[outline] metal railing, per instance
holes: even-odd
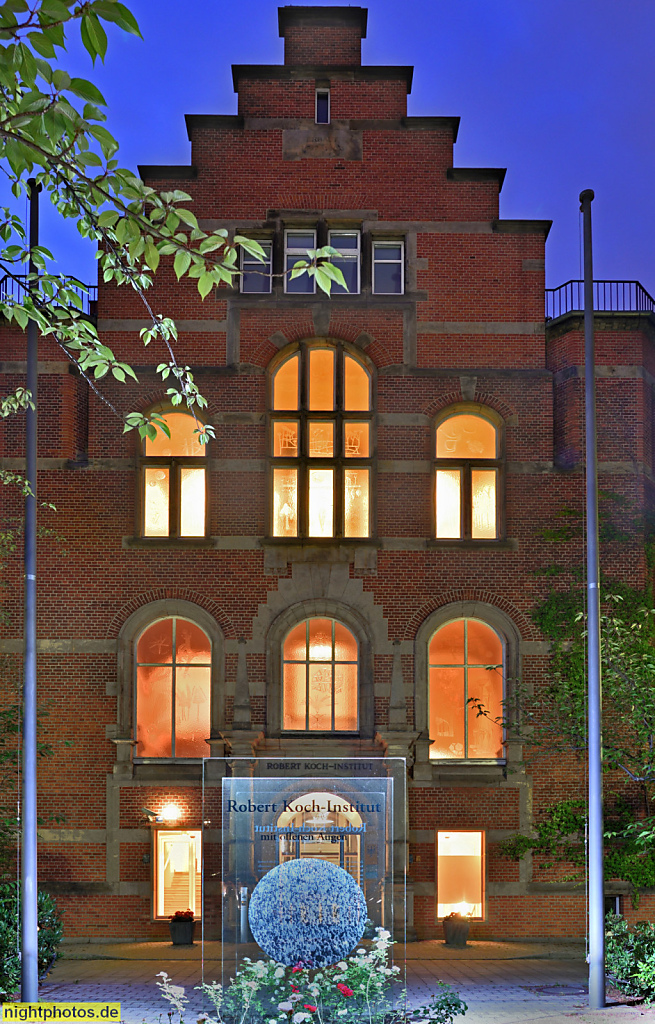
[[[0,278],[0,301],[20,301],[25,290],[24,280],[6,275]],[[70,285],[70,289],[80,296],[82,303],[82,310],[88,317],[96,317],[98,290],[97,285],[84,286],[84,288]]]
[[[593,282],[594,294],[594,310],[606,312],[655,312],[655,300],[638,281],[596,280]],[[580,280],[571,280],[557,288],[545,290],[545,316],[548,321],[572,311],[582,311],[584,307],[584,282]]]

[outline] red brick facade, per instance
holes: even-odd
[[[188,829],[202,825],[198,762],[151,763],[135,756],[131,664],[134,641],[147,622],[167,614],[194,618],[211,637],[216,655],[210,744],[213,754],[400,755],[409,761],[410,925],[421,938],[436,935],[435,830],[484,830],[487,842],[485,919],[473,926],[475,937],[576,936],[585,932],[584,895],[561,887],[549,891],[528,866],[499,858],[496,843],[530,824],[531,809],[580,792],[580,767],[553,764],[526,775],[499,761],[443,762],[428,759],[426,647],[439,622],[462,616],[478,617],[499,630],[524,681],[538,686],[548,669],[548,648],[530,616],[549,584],[536,570],[573,555],[540,537],[563,506],[583,507],[583,340],[581,315],[571,313],[544,324],[544,248],[549,222],[503,220],[498,213],[503,171],[453,166],[458,118],[406,116],[412,69],[360,65],[367,13],[359,8],[280,8],[286,63],[279,67],[234,67],[239,115],[187,117],[192,149],[190,168],[141,167],[148,185],[188,191],[201,225],[222,226],[272,242],[275,273],[282,271],[284,230],[314,229],[325,245],[330,228],[361,232],[361,292],[334,296],[285,294],[278,276],[269,295],[222,288],[201,302],[193,281],[178,282],[165,260],[149,296],[151,307],[175,318],[179,329],[178,359],[193,367],[217,434],[209,450],[209,531],[201,540],[143,539],[138,519],[137,440],[74,375],[51,340],[40,343],[39,497],[59,510],[40,519],[62,539],[41,541],[39,553],[39,685],[56,754],[40,765],[40,875],[61,900],[69,937],[164,937],[165,921],[152,922],[151,830],[141,810],[176,802]],[[372,374],[374,446],[371,538],[320,542],[271,540],[267,419],[270,363],[280,351],[319,338],[353,353]],[[653,401],[655,317],[627,312],[596,316],[600,487],[622,494],[639,511],[653,502]],[[360,735],[285,736],[279,729],[279,645],[284,626],[313,615],[329,615],[353,628],[370,661],[361,667]],[[436,541],[433,509],[435,424],[449,409],[493,412],[504,440],[502,529],[496,541]],[[118,356],[139,365],[139,385],[104,384],[103,390],[121,412],[162,402],[165,388],[147,365],[166,356],[139,349],[138,330],[148,324],[141,300],[131,289],[99,285],[98,329]],[[371,284],[371,247],[377,239],[403,243],[404,287],[401,294],[374,294]],[[9,615],[1,650],[17,656],[21,649],[21,567],[11,565],[2,596]],[[22,335],[2,329],[3,387],[24,383]],[[636,537],[633,549],[605,567],[635,582],[645,578],[643,547]],[[14,466],[24,444],[20,417],[2,422],[3,466]],[[330,124],[314,124],[316,87],[330,89]],[[20,498],[3,489],[8,519],[20,517]],[[234,706],[241,708],[241,728],[234,728]]]

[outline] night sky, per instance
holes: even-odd
[[[655,26],[655,0],[402,0],[369,0],[368,38],[363,42],[363,64],[414,64],[414,87],[409,99],[409,115],[462,116],[454,166],[508,168],[501,198],[501,217],[552,219],[554,223],[547,244],[547,285],[551,287],[581,276],[579,191],[593,188],[594,277],[638,280],[654,295],[655,199],[655,64],[652,39]],[[94,78],[109,102],[109,126],[121,143],[121,165],[189,163],[190,153],[183,118],[184,113],[236,113],[230,64],[283,63],[283,41],[277,35],[277,4],[271,0],[232,4],[216,0],[125,0],[139,21],[144,41],[111,30],[105,66],[94,69],[77,39],[63,65],[76,74]],[[91,246],[78,240],[74,228],[48,216],[44,208],[42,241],[56,246],[61,258],[58,267],[91,282],[96,271]]]

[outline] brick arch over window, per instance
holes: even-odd
[[[366,622],[359,612],[334,600],[320,598],[312,600],[306,600],[287,609],[274,620],[269,629],[266,642],[267,680],[267,736],[272,737],[282,736],[282,657],[284,640],[293,628],[306,620],[314,618],[328,618],[344,625],[354,636],[357,641],[359,654],[358,677],[359,738],[371,738],[374,734],[374,720],[372,639]]]
[[[232,621],[220,605],[208,598],[203,594],[184,587],[174,587],[167,586],[152,589],[137,595],[119,609],[112,618],[107,628],[106,639],[115,639],[119,637],[126,623],[130,617],[141,609],[154,603],[170,600],[186,602],[191,606],[199,608],[214,619],[225,639],[238,639],[236,629]]]
[[[444,625],[454,620],[462,619],[477,620],[491,627],[502,639],[505,650],[505,675],[507,686],[507,696],[511,697],[511,681],[520,676],[520,645],[522,637],[515,621],[496,605],[474,599],[472,600],[461,600],[443,604],[427,615],[416,632],[414,657],[415,727],[425,739],[428,735],[428,711],[429,707],[428,694],[428,647],[433,636]]]
[[[456,605],[471,610],[479,605],[496,609],[508,621],[514,624],[522,640],[542,640],[541,636],[529,618],[507,599],[500,597],[495,593],[476,588],[469,587],[443,592],[426,602],[418,609],[407,623],[402,640],[414,641],[424,623],[433,613],[440,612],[443,608]],[[460,614],[467,616],[474,615],[473,611],[467,610]]]
[[[215,739],[224,726],[225,682],[225,638],[222,630],[214,618],[204,609],[190,601],[169,597],[142,605],[124,621],[117,638],[117,716],[116,739],[130,743],[135,740],[134,676],[135,668],[135,649],[137,640],[147,627],[159,620],[174,617],[186,620],[197,625],[209,638],[211,645],[210,739]]]
[[[422,410],[423,414],[430,417],[441,416],[442,412],[452,406],[454,411],[458,411],[458,407],[467,407],[469,411],[475,411],[476,407],[481,411],[485,409],[491,409],[505,421],[517,416],[516,410],[498,397],[492,394],[476,391],[473,401],[464,401],[461,391],[451,392],[435,397]]]

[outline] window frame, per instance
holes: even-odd
[[[478,917],[471,917],[470,921],[479,922],[486,921],[488,916],[487,909],[487,840],[486,829],[461,828],[457,827],[452,829],[439,828],[435,830],[435,902],[434,906],[435,912],[435,918],[437,922],[445,920],[439,916],[438,909],[439,905],[439,887],[438,883],[439,873],[439,834],[452,832],[461,833],[472,833],[481,835],[481,903],[482,915]]]
[[[242,274],[240,281],[240,293],[246,295],[258,295],[271,294],[273,282],[273,254],[274,244],[272,239],[266,239],[258,238],[256,239],[265,251],[268,247],[268,259],[263,263],[242,249],[240,255],[240,267]],[[268,268],[267,276],[268,288],[256,290],[251,290],[244,287],[247,273],[246,266],[252,267],[252,272],[257,272],[260,277],[266,277],[266,268]]]
[[[138,485],[135,506],[136,519],[135,530],[136,536],[141,540],[154,543],[165,543],[169,541],[183,541],[196,542],[208,538],[210,524],[209,447],[211,439],[203,446],[204,456],[156,456],[146,455],[146,438],[138,441],[137,467]],[[203,534],[181,534],[181,472],[183,468],[200,468],[204,469],[205,487],[205,521]],[[169,469],[169,485],[168,508],[169,512],[168,533],[156,535],[145,533],[145,470],[158,467]],[[161,409],[151,410],[164,417],[170,413],[189,415],[183,409],[171,407]]]
[[[323,86],[317,86],[315,89],[315,124],[325,124],[329,125],[331,122],[331,91],[329,87]],[[318,98],[319,94],[325,94],[327,97],[327,119],[319,121],[318,116]]]
[[[292,626],[283,637],[280,647],[280,678],[281,682],[280,693],[280,712],[281,734],[285,736],[309,736],[336,735],[350,737],[359,735],[360,727],[360,642],[355,632],[340,619],[332,615],[311,615]],[[284,724],[284,700],[285,674],[284,669],[286,664],[303,664],[305,668],[306,723],[309,721],[310,708],[309,703],[309,673],[308,668],[310,664],[328,664],[327,659],[323,662],[311,662],[308,655],[309,643],[309,625],[312,620],[321,618],[331,621],[331,658],[329,663],[331,667],[331,717],[332,725],[330,729],[310,729],[308,725],[305,729],[285,729]],[[356,662],[357,672],[356,684],[357,690],[357,724],[355,730],[338,730],[334,729],[335,711],[335,666],[339,664],[353,664],[353,662],[337,661],[335,657],[335,624],[343,626],[352,636],[357,646],[357,658]],[[284,645],[288,636],[297,626],[303,624],[306,628],[306,657],[304,661],[292,660],[286,661],[284,654]]]
[[[295,234],[313,235],[313,244],[310,248],[317,249],[317,227],[290,227],[284,229],[284,293],[296,296],[316,294],[316,283],[315,276],[304,275],[312,284],[311,290],[296,290],[290,289],[291,279],[289,271],[293,265],[288,266],[289,258],[295,257],[294,263],[307,258],[308,249],[289,245],[289,236]],[[304,280],[303,277],[294,280]]]
[[[404,295],[406,286],[405,279],[405,259],[406,247],[404,238],[400,239],[382,238],[378,239],[374,238],[371,241],[371,291],[373,295]],[[400,264],[401,274],[401,286],[400,291],[388,292],[376,290],[376,263],[381,263]],[[400,260],[376,260],[376,250],[400,246],[401,254]]]
[[[340,253],[342,259],[348,260],[355,263],[357,270],[357,282],[356,289],[351,291],[337,290],[340,286],[336,285],[332,288],[331,295],[358,295],[361,293],[362,261],[362,246],[361,233],[360,229],[331,228],[328,231],[328,244],[336,249],[340,249],[338,245],[334,244],[333,239],[333,235],[345,235],[357,238],[357,243],[356,249],[350,250],[346,249]],[[337,258],[333,257],[331,261],[334,265],[337,263]]]
[[[440,630],[454,622],[462,621],[466,622],[475,621],[480,623],[495,633],[498,637],[502,646],[502,701],[506,703],[507,695],[508,660],[507,638],[497,627],[479,616],[469,614],[449,617],[440,622],[430,634],[427,640],[426,661],[427,703],[427,729],[429,734],[430,724],[431,689],[430,680],[430,667],[450,667],[446,666],[432,666],[429,653],[431,641]],[[428,759],[430,763],[443,765],[460,764],[505,764],[507,760],[506,754],[500,758],[486,757],[468,757],[468,716],[467,712],[468,690],[468,669],[472,667],[481,667],[477,665],[469,665],[465,650],[465,659],[462,665],[452,665],[453,668],[463,667],[465,678],[464,733],[465,748],[463,757],[455,758],[433,757],[430,753],[431,743],[428,747]],[[503,749],[506,753],[507,730],[502,729]]]
[[[152,626],[159,622],[170,619],[187,621],[203,631],[210,644],[210,655],[208,665],[201,665],[209,668],[209,699],[210,735],[214,731],[212,725],[213,712],[214,668],[215,664],[214,647],[214,640],[211,634],[193,618],[186,615],[173,613],[153,617],[136,632],[133,645],[132,682],[132,696],[134,740],[134,753],[133,760],[135,764],[187,764],[202,763],[204,757],[211,756],[211,746],[207,742],[208,750],[207,754],[188,757],[175,755],[175,720],[176,716],[175,697],[175,679],[178,663],[175,659],[176,650],[175,635],[176,630],[173,626],[173,647],[171,704],[171,757],[142,756],[137,754],[138,710],[138,689],[137,678],[139,665],[144,663],[138,661],[138,643],[142,635]]]
[[[267,427],[268,488],[269,492],[267,538],[279,543],[355,543],[371,540],[375,534],[375,493],[376,465],[375,430],[375,380],[371,364],[342,342],[317,339],[286,348],[269,367]],[[309,469],[334,469],[333,498],[333,528],[330,538],[309,534]],[[331,349],[335,355],[335,398],[333,411],[309,411],[309,352],[317,349]],[[345,486],[346,470],[368,469],[368,533],[364,536],[358,537],[345,535]],[[274,473],[276,469],[296,469],[297,529],[295,536],[274,534]],[[274,377],[283,364],[295,355],[299,356],[299,397],[297,410],[273,410]],[[369,379],[369,411],[345,411],[345,356],[353,358],[367,374]],[[368,424],[369,454],[365,459],[345,456],[344,426],[346,422],[360,422]],[[309,422],[334,423],[333,457],[309,456]],[[294,456],[274,456],[274,422],[292,420],[298,423],[298,454]]]
[[[482,405],[462,404],[441,411],[434,421],[432,433],[431,510],[432,544],[455,544],[494,545],[505,540],[505,476],[506,470],[504,421],[491,409]],[[488,421],[494,428],[496,436],[496,459],[437,458],[437,431],[447,420],[459,415],[472,415]],[[472,470],[496,470],[496,536],[492,538],[473,538],[472,533]],[[438,470],[460,470],[461,476],[460,537],[437,537],[436,475]]]

